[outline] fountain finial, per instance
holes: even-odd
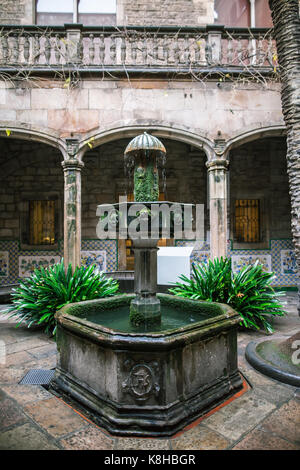
[[[158,166],[164,166],[165,162],[166,150],[164,146],[160,140],[144,131],[144,133],[137,136],[129,142],[124,153],[125,163],[125,167],[128,177],[131,177],[134,173],[134,197],[135,201],[140,202],[157,201],[159,198],[159,185]]]

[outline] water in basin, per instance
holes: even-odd
[[[126,333],[162,332],[179,328],[187,325],[206,320],[217,315],[211,313],[207,314],[204,312],[189,312],[183,309],[171,307],[166,305],[162,305],[162,309],[161,324],[157,325],[150,324],[148,328],[146,323],[139,327],[133,326],[130,322],[128,305],[118,308],[89,314],[89,315],[81,317],[86,320],[111,329]]]

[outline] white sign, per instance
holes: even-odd
[[[193,249],[193,245],[188,247],[159,247],[157,259],[157,283],[163,285],[167,285],[175,283],[180,281],[179,276],[184,275],[190,278],[190,259]]]

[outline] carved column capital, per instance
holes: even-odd
[[[223,159],[219,158],[220,159],[214,159],[210,161],[207,161],[206,164],[208,171],[217,170],[227,170],[229,165],[229,161],[227,159]]]
[[[84,166],[84,164],[83,162],[78,160],[75,158],[70,158],[70,159],[62,161],[61,163],[64,171],[74,170],[81,171],[81,170]]]

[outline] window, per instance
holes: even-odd
[[[79,13],[115,13],[116,11],[116,0],[79,0],[79,2],[78,9]]]
[[[116,0],[37,0],[36,9],[36,23],[40,25],[62,25],[65,23],[80,23],[86,25],[94,25],[98,26],[107,25],[112,25],[116,23]]]
[[[56,241],[55,201],[51,200],[44,200],[38,201],[34,200],[29,202],[29,245],[54,245]]]
[[[215,0],[214,6],[215,10],[215,22],[226,26],[235,27],[250,27],[250,4],[249,0]]]
[[[237,242],[244,243],[255,243],[260,242],[260,204],[258,199],[238,199],[235,201],[234,216],[234,238]]]
[[[36,23],[40,25],[62,25],[65,23],[72,23],[74,19],[73,16],[73,0],[37,0],[36,9]]]

